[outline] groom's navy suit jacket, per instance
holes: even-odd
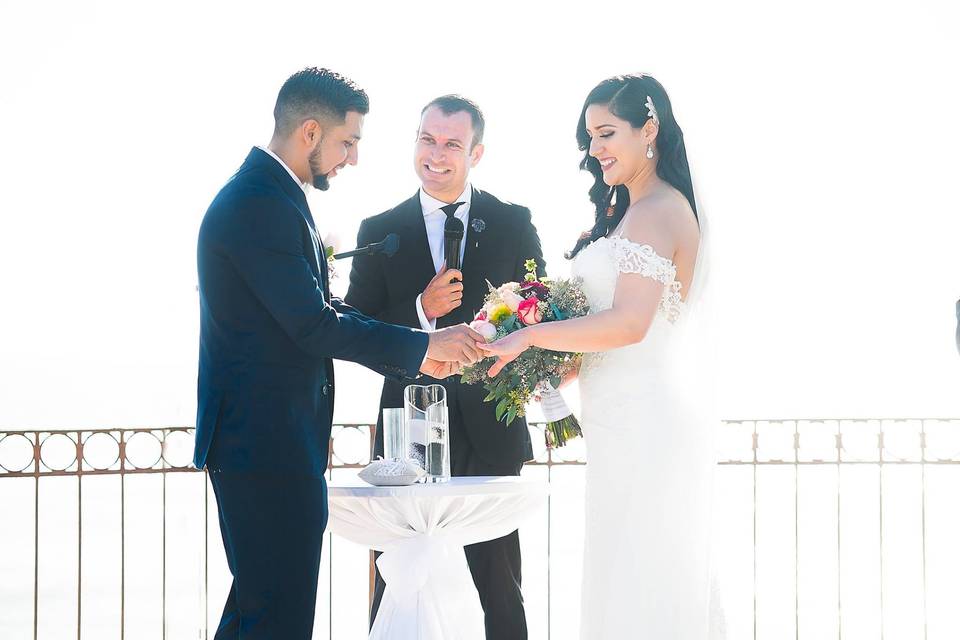
[[[198,270],[201,313],[197,419],[194,465],[220,471],[288,473],[322,477],[326,469],[333,411],[334,385],[332,358],[354,361],[396,380],[416,376],[427,349],[428,337],[424,332],[372,320],[329,294],[326,258],[303,190],[273,157],[254,147],[239,170],[221,190],[205,213],[198,240]]]

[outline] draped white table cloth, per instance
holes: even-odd
[[[484,640],[484,627],[482,609],[463,551],[463,546],[501,537],[517,529],[521,522],[545,505],[548,488],[547,483],[511,477],[456,477],[443,484],[418,484],[402,487],[375,487],[357,478],[331,483],[329,487],[329,527],[332,532],[353,542],[383,552],[376,563],[387,585],[369,639],[374,640]]]

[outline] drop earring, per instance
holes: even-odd
[[[654,152],[652,146],[652,144],[648,144],[646,153],[646,157],[649,159],[653,159],[654,157]]]

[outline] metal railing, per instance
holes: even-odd
[[[726,421],[723,426],[718,484],[725,497],[719,501],[727,511],[719,523],[720,538],[734,547],[719,555],[728,578],[733,574],[738,587],[724,590],[737,602],[727,602],[728,618],[735,618],[738,638],[902,638],[910,640],[957,637],[956,601],[960,594],[960,556],[952,551],[960,533],[960,421],[949,419],[901,419],[827,420],[764,420]],[[740,537],[746,542],[737,549]]]
[[[74,430],[0,431],[0,479],[9,481],[0,485],[0,501],[6,514],[0,521],[0,577],[0,629],[28,628],[30,638],[39,639],[45,621],[61,631],[67,626],[74,627],[76,638],[101,637],[102,628],[92,632],[84,617],[85,571],[86,522],[91,518],[86,506],[91,500],[85,487],[92,477],[116,476],[118,517],[117,580],[120,584],[115,605],[95,604],[98,611],[115,606],[115,637],[140,637],[131,631],[128,604],[130,504],[129,477],[153,475],[159,478],[158,496],[154,491],[149,502],[158,502],[159,564],[155,579],[159,581],[159,637],[182,637],[169,629],[172,613],[169,601],[171,570],[167,563],[172,509],[183,506],[183,499],[200,503],[202,516],[201,576],[193,581],[199,583],[197,630],[188,637],[211,638],[209,620],[210,542],[219,545],[216,530],[216,513],[204,472],[192,467],[193,427],[149,428]],[[343,424],[333,426],[327,478],[337,471],[362,468],[369,462],[373,431],[369,424]],[[62,517],[70,510],[75,528],[69,525],[52,532],[52,543],[60,554],[68,545],[75,562],[65,570],[58,570],[46,581],[41,570],[47,539],[44,520],[51,510],[41,503],[46,490],[60,503],[52,509]],[[42,582],[55,591],[72,591],[72,620],[44,618],[41,611]],[[584,461],[576,446],[570,447],[562,458],[540,446],[538,458],[527,464],[549,468],[559,465],[583,465]],[[175,474],[199,478],[189,490],[177,489],[177,506],[172,505],[169,477]],[[27,555],[33,571],[26,582],[22,571],[10,570],[11,559],[22,562]],[[46,487],[52,479],[76,483],[65,492],[63,486]],[[30,499],[20,501],[20,513],[14,514],[15,492]],[[536,438],[543,439],[542,425],[529,425]],[[332,601],[326,625],[333,636]],[[75,579],[71,588],[64,578],[75,571]],[[29,603],[30,620],[24,621],[24,604]],[[17,552],[27,537],[32,548]],[[25,524],[22,511],[29,511]],[[329,537],[324,547],[333,547]]]
[[[724,517],[719,522],[730,638],[817,638],[869,637],[924,639],[956,637],[955,596],[960,597],[960,554],[949,550],[960,536],[956,499],[960,493],[960,420],[741,420],[722,423],[717,480]],[[210,638],[209,582],[221,579],[226,565],[209,548],[219,544],[215,506],[204,475],[192,467],[193,428],[163,428],[0,432],[0,528],[0,627],[3,638],[44,638],[45,629],[74,629],[76,638],[139,637]],[[551,574],[561,570],[571,580],[562,552],[552,547],[561,534],[551,529],[560,497],[552,497],[548,507],[545,550],[544,633],[568,628],[570,612],[550,607],[556,582],[568,597],[576,588]],[[334,425],[328,476],[368,463],[372,430],[368,424]],[[538,456],[527,469],[552,482],[561,467],[583,468],[582,442],[552,452],[542,446],[542,425],[531,425]],[[325,600],[316,624],[334,635],[334,572],[330,562]],[[327,539],[324,552],[332,559],[334,542]]]

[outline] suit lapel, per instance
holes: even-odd
[[[282,166],[273,158],[261,149],[254,147],[248,157],[248,162],[252,162],[262,167],[272,175],[286,195],[290,198],[300,213],[308,228],[314,253],[316,270],[320,274],[322,291],[325,301],[330,301],[328,265],[326,259],[325,248],[319,237],[303,188],[297,184]]]
[[[478,265],[483,268],[496,245],[496,237],[500,229],[500,217],[496,207],[492,207],[489,199],[484,192],[474,188],[472,195],[468,227],[466,231],[466,244],[464,252],[463,265],[465,278],[468,277],[471,265]]]
[[[423,213],[418,191],[412,198],[401,205],[402,209],[401,215],[403,232],[403,242],[401,242],[401,251],[405,254],[414,278],[421,279],[428,283],[436,274],[427,234]],[[404,249],[404,244],[408,245],[409,249]]]
[[[312,230],[318,251],[318,258],[322,281],[324,299],[329,303],[331,298],[329,279],[329,264],[326,257],[326,248],[315,229]]]
[[[322,293],[326,302],[330,301],[330,295],[328,265],[326,258],[326,249],[315,226],[315,224],[304,194],[302,205],[294,200],[300,212],[307,224],[314,253],[316,267],[321,276]]]
[[[485,206],[485,200],[479,190],[472,188],[470,211],[468,218],[468,226],[466,230],[465,247],[461,267],[464,268],[473,261],[477,259],[477,255],[480,251],[479,243],[482,238],[482,232],[476,232],[477,227],[485,230],[489,213],[489,209]]]

